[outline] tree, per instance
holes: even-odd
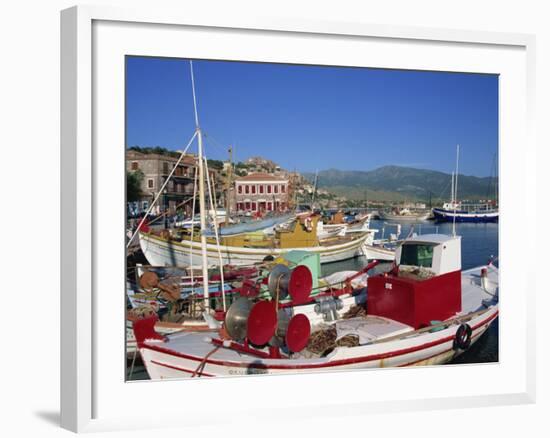
[[[141,185],[144,178],[144,173],[140,170],[135,171],[131,171],[127,172],[126,179],[127,201],[128,202],[138,201],[142,196]]]

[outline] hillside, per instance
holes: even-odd
[[[326,189],[336,194],[345,196],[349,199],[365,199],[365,190],[369,189],[367,195],[371,199],[394,201],[409,199],[427,200],[431,194],[434,201],[438,199],[445,200],[450,197],[450,189],[451,175],[443,172],[397,166],[385,166],[369,171],[341,171],[334,168],[318,172],[318,187]],[[458,198],[463,199],[484,199],[488,197],[494,198],[495,179],[490,177],[478,177],[459,174],[458,181]],[[304,176],[312,182],[315,178],[315,174],[305,172]]]

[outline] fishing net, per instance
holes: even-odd
[[[349,307],[351,308],[341,317],[344,319],[349,319],[357,317],[367,317],[366,308],[363,306],[356,305],[356,306]]]
[[[352,347],[360,345],[358,336],[352,335],[347,335],[341,338],[337,341],[336,339],[337,335],[336,326],[331,326],[327,328],[319,330],[311,334],[308,344],[307,349],[309,351],[320,356],[326,356],[337,347]]]

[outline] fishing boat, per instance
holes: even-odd
[[[221,209],[216,209],[215,211],[213,210],[208,211],[208,219],[210,223],[216,221],[218,225],[228,222],[233,222],[232,218],[229,218],[225,210]],[[174,225],[175,227],[188,228],[195,226],[200,226],[200,215],[195,215],[194,217],[185,219],[184,220],[176,221]]]
[[[445,222],[459,222],[482,223],[498,222],[499,216],[499,211],[496,202],[486,202],[478,203],[458,201],[458,171],[459,145],[457,145],[456,154],[456,168],[451,177],[451,201],[445,204],[441,207],[433,208],[433,214],[436,221]]]
[[[333,289],[311,309],[301,312],[301,305],[311,305],[308,291],[311,287],[302,268],[294,283],[276,282],[275,293],[268,300],[252,299],[235,303],[226,314],[223,329],[217,333],[181,333],[163,336],[154,331],[155,318],[143,319],[133,327],[143,361],[151,379],[291,373],[442,364],[451,360],[470,348],[498,317],[499,271],[492,263],[465,271],[461,271],[461,240],[459,236],[435,234],[407,238],[397,249],[395,266],[390,272],[369,276],[367,282],[366,311],[363,315],[320,322],[309,317],[314,313],[337,308],[339,297],[351,291],[347,288]],[[286,307],[281,305],[279,297],[287,292],[291,297],[291,304]]]
[[[433,208],[434,217],[436,221],[445,222],[458,222],[483,223],[498,222],[499,216],[499,210],[491,203],[477,203],[455,202],[446,203],[440,208]]]
[[[246,265],[263,261],[267,257],[275,257],[292,250],[302,250],[320,254],[321,263],[340,261],[363,255],[363,245],[374,233],[370,231],[342,236],[337,236],[321,239],[317,235],[317,225],[319,218],[316,214],[297,218],[290,223],[288,227],[276,229],[274,235],[268,235],[260,231],[226,236],[222,235],[217,239],[201,234],[206,240],[207,265],[219,264]],[[176,233],[158,233],[153,230],[139,232],[139,239],[142,252],[150,264],[159,266],[172,265],[186,266],[195,264],[201,257],[202,245],[197,236],[184,235]]]
[[[402,208],[400,209],[394,209],[391,211],[379,211],[378,216],[383,220],[389,220],[397,222],[418,222],[425,221],[429,219],[431,215],[431,211],[412,211],[407,208]]]

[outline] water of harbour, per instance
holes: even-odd
[[[456,234],[462,236],[462,269],[467,269],[487,264],[490,258],[498,256],[498,224],[492,223],[488,224],[476,223],[456,223]],[[460,364],[498,362],[498,317],[481,338],[467,351],[452,361],[451,364]],[[358,270],[367,265],[367,261],[363,256],[354,259],[322,265],[322,274],[326,275],[343,270]],[[446,234],[452,234],[452,223],[435,224],[431,222],[424,222],[420,224],[415,224],[413,231],[419,234],[435,233]],[[390,233],[396,233],[396,228],[381,221],[373,220],[370,227],[380,231],[375,238],[388,237]],[[131,380],[139,380],[148,379],[147,373],[139,361],[134,367]],[[409,233],[411,228],[411,224],[402,224],[400,238],[406,237]]]

